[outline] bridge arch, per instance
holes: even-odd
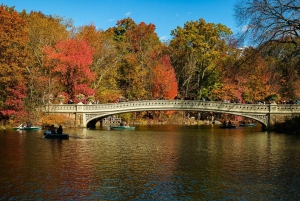
[[[257,115],[259,116],[252,115],[242,114],[235,112],[222,112],[214,110],[209,110],[199,109],[193,108],[195,109],[188,109],[188,108],[184,110],[180,109],[174,109],[171,111],[192,111],[211,112],[225,114],[237,115],[240,116],[249,118],[257,121],[262,124],[263,128],[267,126],[267,116],[263,115]],[[120,114],[125,113],[129,113],[126,111],[124,112],[110,112],[103,114],[86,114],[86,123],[85,127],[89,127],[87,126],[91,124],[89,123],[92,122],[97,119],[100,119],[104,117]],[[155,109],[147,110],[139,108],[135,109],[137,110],[132,110],[129,112],[133,112],[152,111],[169,111],[171,110],[163,109],[159,109],[161,110]]]
[[[88,115],[88,117],[93,116],[87,120],[86,123],[85,127],[90,127],[87,125],[91,125],[90,123],[94,121],[95,120],[103,118],[109,116],[119,114],[123,114],[121,113],[110,113],[112,114],[102,115]],[[261,123],[263,127],[265,127],[268,125],[259,117],[250,116],[246,115],[242,115],[234,113],[218,112],[214,111],[215,113],[228,114],[236,115],[249,118],[250,119],[256,120],[257,122]],[[139,112],[137,111],[131,111],[134,112]],[[194,110],[197,111],[201,111],[199,110]],[[154,111],[158,111],[160,110],[156,110]],[[124,112],[122,113],[126,113],[128,112]],[[191,111],[193,110],[188,110]],[[141,111],[140,109],[139,111]],[[147,111],[149,111],[148,109]]]

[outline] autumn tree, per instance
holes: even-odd
[[[221,58],[225,56],[226,48],[226,39],[231,33],[230,29],[223,25],[211,23],[206,23],[202,18],[201,20],[186,22],[183,27],[178,27],[170,33],[174,37],[170,42],[170,50],[171,60],[176,72],[180,88],[179,89],[180,93],[186,96],[192,94],[198,97],[202,97],[202,91],[210,77],[216,69]]]
[[[57,87],[56,91],[52,91],[56,94],[61,91],[65,91],[69,96],[70,98],[74,99],[77,94],[81,93],[85,95],[94,95],[95,92],[89,86],[91,82],[95,79],[94,73],[90,70],[93,60],[93,51],[90,47],[85,41],[81,40],[70,39],[58,42],[54,47],[44,47],[46,65],[48,68],[49,76],[52,82],[56,82],[58,87]]]
[[[118,22],[116,27],[104,31],[96,29],[95,25],[80,27],[77,38],[85,40],[94,50],[93,64],[91,68],[97,75],[93,86],[102,101],[111,101],[115,100],[120,96],[125,96],[129,98],[151,98],[154,93],[169,97],[177,94],[177,85],[174,71],[169,62],[166,52],[162,54],[163,47],[154,31],[155,27],[151,24],[147,25],[144,23],[137,24],[129,17]],[[166,80],[154,78],[156,72],[170,77],[169,83],[162,83]],[[154,92],[152,86],[154,84],[166,89],[164,92],[160,91]],[[172,84],[172,90],[169,88]],[[176,86],[173,86],[174,82]]]
[[[51,88],[55,88],[55,86],[51,86],[49,80],[48,72],[44,65],[43,60],[43,48],[46,46],[53,46],[59,41],[68,38],[69,34],[67,29],[71,26],[69,23],[67,23],[61,18],[57,16],[53,17],[52,15],[47,16],[40,12],[36,12],[32,11],[28,15],[25,10],[20,13],[20,16],[27,21],[28,27],[28,35],[29,39],[27,48],[28,52],[28,66],[27,64],[26,69],[28,76],[27,90],[26,106],[31,112],[35,112],[37,107],[42,104],[42,101],[46,93],[49,95]]]
[[[132,19],[128,18],[119,21],[115,30],[115,40],[118,41],[118,49],[126,50],[122,62],[120,66],[120,74],[124,75],[120,79],[120,87],[124,89],[125,94],[130,98],[151,98],[151,81],[150,70],[151,66],[149,64],[151,56],[154,51],[161,43],[155,31],[155,26],[152,24],[146,24],[142,22],[138,25],[134,23]]]
[[[174,98],[178,93],[178,85],[175,72],[168,55],[164,54],[153,53],[151,57],[153,63],[151,69],[151,74],[150,72],[152,79],[150,80],[151,82],[151,87],[152,97],[155,98],[174,99]]]
[[[26,22],[22,19],[14,9],[3,5],[1,5],[0,8],[0,75],[0,115],[1,121],[3,116],[7,119],[14,119],[15,117],[19,117],[25,113],[23,101],[26,96],[26,80],[24,74],[26,73],[27,59],[26,61],[27,55],[26,47],[28,40],[27,31],[28,31]]]
[[[243,53],[239,60],[245,60],[241,62],[239,78],[243,87],[242,97],[244,101],[253,102],[255,103],[259,101],[264,101],[267,96],[272,92],[270,86],[271,82],[271,73],[268,67],[269,67],[267,61],[263,58],[261,54],[257,53],[258,54],[252,53],[258,50],[250,47],[243,50]],[[247,60],[250,55],[256,55],[253,60]]]
[[[115,100],[122,94],[118,84],[118,80],[120,76],[118,72],[119,66],[124,54],[125,50],[123,49],[117,49],[117,43],[114,39],[114,33],[112,29],[108,29],[107,31],[97,30],[95,26],[96,25],[92,25],[80,27],[77,34],[77,38],[87,41],[90,46],[94,49],[93,59],[93,63],[90,69],[95,73],[96,77],[94,81],[91,86],[96,93],[101,102],[107,102]]]
[[[277,76],[272,83],[277,88],[280,84],[280,89],[278,89],[277,93],[281,93],[282,97],[291,98],[295,98],[298,96],[295,92],[299,90],[297,81],[296,83],[300,63],[298,56],[300,52],[300,41],[299,37],[300,27],[300,23],[299,19],[300,15],[300,5],[298,0],[292,0],[288,1],[282,0],[277,0],[273,1],[267,0],[239,0],[235,6],[235,17],[242,31],[239,34],[241,41],[245,40],[249,43],[256,46],[256,47],[265,57],[273,67],[271,68],[272,74]],[[251,57],[250,60],[254,60]]]
[[[300,82],[299,57],[294,55],[296,47],[292,44],[288,43],[281,43],[279,44],[275,42],[269,42],[268,46],[267,46],[260,52],[264,59],[267,63],[271,75],[270,80],[270,86],[273,93],[279,94],[282,98],[286,100],[291,99],[297,99],[300,95],[299,88],[300,90]]]

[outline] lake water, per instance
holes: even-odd
[[[251,128],[221,129],[216,126],[188,126],[163,125],[159,126],[139,126],[133,131],[110,131],[105,127],[97,130],[77,129],[67,129],[63,130],[71,135],[69,140],[52,140],[43,138],[43,131],[20,132],[16,131],[0,131],[0,200],[273,200],[300,200],[300,136],[279,134],[264,132],[258,127]]]

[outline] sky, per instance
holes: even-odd
[[[233,14],[234,14],[233,7],[237,0],[2,0],[0,3],[10,7],[14,6],[17,11],[26,10],[27,14],[31,11],[39,11],[46,15],[57,15],[66,19],[72,19],[74,24],[76,27],[94,24],[98,29],[107,30],[108,28],[116,26],[117,21],[130,17],[137,24],[143,22],[147,24],[153,23],[156,27],[155,33],[156,32],[161,41],[172,39],[170,32],[178,27],[183,27],[186,22],[199,20],[200,18],[204,19],[207,23],[221,23],[231,29],[234,33],[238,32]]]

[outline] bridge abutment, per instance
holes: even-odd
[[[295,116],[299,116],[300,114],[269,114],[269,117],[268,130],[272,130],[273,129],[275,124],[280,123],[284,123],[285,121],[290,119],[294,117]]]
[[[295,116],[299,116],[300,114],[300,109],[299,105],[292,105],[288,104],[278,105],[276,103],[272,103],[269,107],[268,120],[268,124],[267,126],[268,130],[272,130],[277,123],[282,123],[289,119],[293,118]]]

